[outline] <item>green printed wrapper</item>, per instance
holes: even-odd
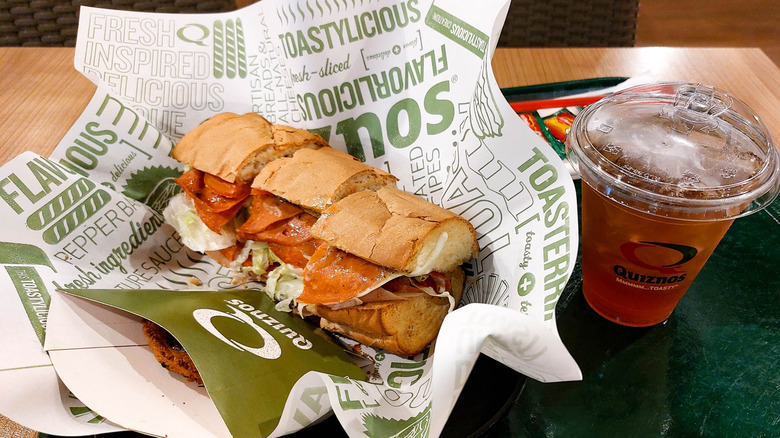
[[[297,381],[306,373],[317,371],[345,379],[366,380],[366,375],[335,340],[311,323],[293,315],[275,310],[273,301],[266,295],[253,290],[205,291],[84,289],[66,291],[71,294],[127,311],[159,324],[169,332],[177,334],[177,339],[193,359],[208,392],[233,436],[267,436],[275,429],[284,407],[284,402]],[[49,349],[55,355],[73,356],[74,362],[78,364],[78,357],[70,352],[75,348],[70,326],[53,326],[52,331],[57,331],[56,338],[50,342]],[[116,416],[123,416],[124,406],[118,405]],[[57,357],[67,363],[69,357]],[[108,409],[104,415],[112,416]]]
[[[159,436],[228,436],[283,435],[307,426],[333,410],[350,436],[388,436],[415,429],[422,436],[438,436],[480,351],[535,379],[549,382],[581,379],[579,369],[556,335],[554,307],[574,267],[578,239],[575,191],[570,175],[555,152],[514,114],[500,92],[490,68],[490,57],[510,2],[491,0],[475,8],[467,2],[403,1],[264,0],[240,10],[221,14],[148,14],[83,7],[74,65],[99,86],[91,102],[49,158],[25,153],[0,169],[1,207],[6,226],[0,229],[0,262],[7,268],[0,277],[5,287],[3,311],[26,342],[9,348],[30,351],[30,360],[0,359],[0,379],[9,379],[44,367],[66,384],[80,403],[106,415],[96,434],[117,426]],[[231,368],[216,350],[195,347],[191,354],[205,376],[205,388],[184,381],[158,366],[140,333],[140,316],[152,317],[186,345],[215,334],[185,318],[195,318],[188,309],[214,306],[214,290],[235,293],[234,274],[183,246],[179,235],[161,219],[161,210],[179,189],[173,181],[183,167],[169,157],[172,146],[185,133],[210,116],[223,111],[260,113],[271,121],[319,132],[331,145],[398,176],[399,187],[460,214],[477,227],[480,255],[464,266],[468,276],[460,307],[447,317],[435,346],[411,359],[360,346],[374,367],[368,382],[346,378],[340,363],[338,371],[303,373],[287,394],[258,395],[255,389],[223,381],[224,369]],[[65,412],[45,426],[55,435],[87,423],[65,408],[66,400],[48,382],[26,392],[49,395],[50,412]],[[252,396],[282,410],[275,422],[231,414],[230,401]],[[120,298],[132,295],[125,290],[137,290],[169,305],[153,315]],[[261,284],[247,283],[240,301],[258,309],[244,294],[263,296]],[[179,305],[171,290],[202,291]],[[222,302],[220,321],[232,324],[238,316]],[[130,313],[57,291],[72,290]],[[262,376],[269,360],[260,358],[252,362]],[[15,407],[0,405],[4,415]]]

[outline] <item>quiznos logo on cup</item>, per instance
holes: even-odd
[[[304,337],[261,310],[238,299],[226,301],[227,307],[234,313],[229,313],[212,309],[197,309],[193,311],[193,317],[205,330],[226,344],[238,350],[247,352],[265,359],[278,359],[282,354],[282,347],[272,334],[262,326],[258,322],[271,329],[280,333],[289,339],[294,346],[305,351],[312,348],[313,344]],[[258,347],[249,346],[223,333],[213,322],[218,318],[226,318],[244,324],[246,328],[254,331],[262,339],[262,346]]]
[[[696,248],[684,245],[657,242],[641,241],[639,242],[626,242],[620,246],[620,252],[627,261],[640,268],[656,272],[660,275],[641,274],[632,271],[621,265],[615,265],[613,269],[616,275],[625,279],[641,283],[652,284],[671,284],[679,282],[685,279],[687,275],[682,266],[696,256],[698,252]],[[661,264],[675,256],[679,255],[672,264]]]

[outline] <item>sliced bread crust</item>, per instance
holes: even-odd
[[[475,257],[479,250],[474,227],[463,217],[399,189],[386,187],[375,191],[362,191],[350,195],[326,209],[312,228],[312,234],[331,245],[379,265],[399,270],[408,275],[418,275],[433,271],[446,272]]]
[[[172,157],[204,172],[217,176],[229,182],[251,182],[263,166],[277,157],[292,155],[296,150],[303,148],[316,148],[328,146],[326,142],[317,134],[283,125],[274,125],[257,113],[247,113],[242,115],[226,112],[215,115],[187,133],[174,148]]]
[[[442,323],[451,306],[447,297],[436,297],[423,293],[415,293],[402,300],[396,300],[365,303],[360,305],[336,310],[332,310],[326,306],[307,306],[308,310],[321,317],[320,325],[323,329],[344,335],[365,345],[384,349],[392,353],[403,356],[413,356],[424,350],[437,336]],[[450,292],[457,304],[462,296],[465,276],[460,267],[444,274],[449,278],[453,290]]]
[[[387,186],[395,186],[396,177],[377,168],[365,164],[347,153],[331,148],[303,149],[296,151],[292,157],[277,159],[265,166],[254,180],[252,187],[270,192],[309,211],[319,214],[332,204],[353,193],[363,190],[375,190]]]

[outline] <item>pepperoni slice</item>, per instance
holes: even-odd
[[[205,173],[203,179],[203,184],[217,194],[227,198],[246,198],[251,193],[251,184],[247,183],[239,183],[237,182],[231,183],[211,174]]]
[[[219,253],[226,258],[230,262],[234,261],[245,245],[241,242],[237,242],[237,243],[229,247],[222,249],[218,250]]]
[[[250,193],[251,189],[249,184],[231,183],[193,168],[183,174],[175,180],[190,197],[201,220],[212,230],[219,233],[224,225],[230,221],[240,210]]]
[[[237,214],[243,206],[243,204],[236,204],[230,209],[218,212],[215,212],[205,206],[203,202],[196,198],[193,199],[197,213],[200,218],[208,228],[217,233],[220,233],[224,225],[231,221]]]
[[[305,212],[301,208],[265,191],[255,190],[248,220],[236,231],[240,239],[266,242],[273,253],[284,262],[299,268],[304,268],[319,244],[319,240],[311,236],[310,228],[316,221],[315,217]]]
[[[313,239],[301,244],[292,246],[288,245],[282,245],[274,243],[269,243],[270,250],[282,261],[295,267],[303,269],[316,250],[320,243],[319,239]]]
[[[303,290],[297,301],[304,304],[334,304],[348,301],[358,297],[376,288],[378,284],[383,282],[392,276],[396,275],[396,271],[382,267],[326,244],[322,244],[317,249],[306,266],[303,276],[304,286]]]
[[[289,219],[299,215],[304,211],[300,208],[270,193],[261,191],[258,191],[253,194],[252,204],[250,208],[250,215],[246,222],[237,229],[238,236],[243,239],[248,240],[264,240],[259,238],[255,238],[257,234],[264,232],[271,226],[282,220]]]
[[[182,189],[189,194],[196,194],[200,192],[204,186],[203,181],[203,172],[193,168],[190,169],[174,180],[182,187]]]
[[[302,244],[313,239],[310,232],[311,226],[316,222],[316,218],[306,213],[302,213],[293,217],[275,222],[264,230],[260,232],[251,234],[245,233],[239,233],[239,236],[248,240],[253,240],[292,246]]]

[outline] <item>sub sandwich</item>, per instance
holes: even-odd
[[[252,216],[236,231],[241,238],[262,240],[263,226],[255,227],[256,219],[271,217],[264,205],[273,205],[273,211],[292,211],[281,216],[307,217],[305,221],[286,228],[292,231],[283,235],[305,236],[308,248],[303,265],[288,266],[288,274],[297,278],[296,289],[275,293],[274,277],[269,277],[267,289],[278,302],[304,316],[316,315],[322,328],[344,335],[366,345],[382,348],[399,355],[412,356],[422,351],[436,336],[445,316],[460,300],[463,290],[464,274],[459,265],[477,256],[478,248],[475,229],[467,220],[449,211],[396,188],[394,177],[357,161],[345,153],[332,149],[321,149],[316,151],[298,151],[290,158],[276,160],[262,170],[252,185],[254,191],[264,198],[263,204],[258,204],[256,196],[252,204]],[[345,172],[351,177],[345,178],[307,170],[317,165],[333,169],[353,166],[361,172]],[[266,219],[267,228],[275,228],[273,221]]]
[[[237,259],[237,248],[241,246],[236,238],[235,229],[242,220],[251,192],[251,183],[263,166],[277,158],[291,155],[299,149],[328,147],[327,143],[318,135],[284,125],[272,124],[260,115],[255,113],[238,114],[230,113],[220,113],[210,118],[183,136],[173,149],[172,156],[186,165],[186,170],[176,181],[184,191],[172,198],[163,213],[167,222],[176,228],[188,248],[199,252],[211,254],[227,266],[238,267],[245,260]],[[228,255],[220,257],[220,252]]]
[[[265,281],[266,291],[277,303],[277,309],[292,312],[317,320],[322,328],[348,337],[366,345],[384,349],[398,355],[413,356],[425,349],[435,338],[445,316],[460,301],[465,276],[459,265],[477,256],[478,248],[474,227],[464,218],[395,187],[397,178],[384,171],[367,165],[345,153],[329,147],[324,142],[310,141],[307,146],[285,151],[253,168],[248,174],[255,173],[251,184],[242,183],[240,206],[221,227],[204,226],[222,237],[205,239],[210,243],[193,249],[204,252],[220,263]],[[183,225],[173,200],[164,213],[167,220],[178,229]],[[242,174],[245,168],[223,169],[218,177]],[[186,188],[188,179],[181,177],[185,197],[198,196],[197,192]],[[209,173],[210,167],[201,165],[198,170]]]

